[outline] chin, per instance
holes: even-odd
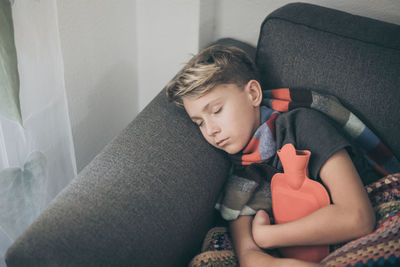
[[[223,149],[225,152],[231,155],[233,155],[238,153],[242,150],[239,149],[229,148],[225,149]]]

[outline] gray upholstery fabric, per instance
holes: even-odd
[[[213,222],[213,211],[216,198],[227,174],[229,166],[225,156],[209,145],[203,140],[196,126],[190,122],[184,111],[167,102],[164,91],[162,91],[137,118],[94,159],[81,173],[52,203],[33,224],[13,245],[8,251],[6,259],[8,266],[185,266],[201,246],[202,240]]]
[[[399,106],[400,98],[400,26],[353,15],[344,12],[307,4],[294,3],[286,6],[270,14],[263,23],[259,40],[256,61],[261,73],[264,89],[285,87],[298,88],[307,88],[322,92],[327,92],[340,98],[344,104],[364,121],[392,150],[400,159],[400,143],[399,132],[400,110]]]

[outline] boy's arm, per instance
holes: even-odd
[[[241,216],[234,221],[230,222],[230,231],[234,246],[236,254],[238,258],[241,267],[253,267],[264,266],[269,267],[282,266],[315,267],[320,265],[313,263],[306,262],[293,259],[288,259],[276,258],[262,251],[256,244],[252,236],[251,229],[251,225],[253,218],[252,216]]]
[[[262,225],[258,223],[257,216],[253,222],[253,232],[256,242],[260,247],[267,248],[307,245],[314,245],[333,244],[360,237],[371,232],[375,224],[375,215],[372,207],[360,178],[346,150],[343,149],[331,156],[322,167],[320,171],[320,176],[325,186],[330,193],[333,204],[324,207],[302,218],[292,222],[276,225]]]

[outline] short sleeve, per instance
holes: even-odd
[[[351,144],[335,125],[335,122],[322,113],[321,112],[306,108],[299,108],[279,115],[275,122],[277,149],[288,143],[292,143],[298,150],[307,150],[311,151],[311,155],[309,163],[309,170],[310,178],[319,179],[319,172],[324,163],[336,152],[344,148],[350,148]],[[276,168],[282,170],[282,166],[277,155],[276,154],[272,160],[272,165]]]

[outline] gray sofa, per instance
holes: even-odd
[[[28,266],[185,266],[199,250],[205,234],[215,223],[218,214],[212,209],[229,170],[229,162],[225,155],[208,145],[202,138],[198,130],[187,117],[184,111],[167,102],[163,89],[158,96],[94,159],[66,189],[62,191],[32,225],[15,241],[6,254],[6,262],[9,267]],[[256,53],[256,62],[260,69],[264,88],[294,87],[306,88],[335,95],[370,127],[392,150],[396,156],[400,157],[399,123],[400,119],[400,26],[378,21],[308,4],[294,3],[277,10],[268,16],[262,25]],[[239,42],[250,54],[256,52]]]

